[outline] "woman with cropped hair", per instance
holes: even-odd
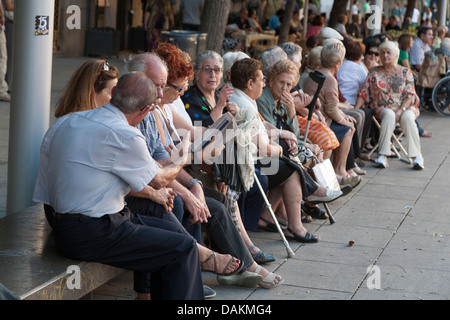
[[[354,125],[355,121],[352,117],[347,115],[339,109],[339,90],[337,81],[334,75],[338,72],[344,60],[346,51],[342,42],[334,39],[327,39],[321,51],[321,67],[317,70],[325,75],[326,79],[319,95],[319,99],[321,103],[321,110],[325,118],[327,125],[332,129],[340,143],[340,147],[334,150],[334,159],[333,164],[337,178],[341,185],[345,185],[350,184],[353,188],[360,183],[361,179],[359,176],[350,176],[347,170],[351,169],[355,167],[355,161],[352,146],[352,141],[355,130]],[[317,89],[317,84],[309,78],[305,82],[304,91],[310,95],[314,95]]]

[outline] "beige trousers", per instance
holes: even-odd
[[[7,93],[8,89],[8,85],[5,79],[6,74],[7,70],[7,46],[5,32],[2,27],[0,31],[0,95],[3,95]]]
[[[418,128],[415,122],[415,116],[414,112],[410,110],[406,110],[402,115],[400,120],[400,124],[406,138],[406,149],[410,157],[414,158],[421,155],[420,137],[419,135]],[[381,127],[379,141],[380,148],[378,154],[383,155],[390,156],[391,152],[391,138],[395,129],[396,121],[396,117],[393,110],[385,108],[380,115],[381,119]]]

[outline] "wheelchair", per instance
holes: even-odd
[[[443,116],[450,116],[450,71],[448,67],[448,62],[449,56],[445,54],[442,50],[437,49],[435,54],[427,53],[416,84],[416,89],[421,101],[421,107],[426,110],[431,111],[435,111]]]
[[[433,89],[431,98],[434,109],[440,114],[444,116],[450,116],[450,70],[445,77],[438,81],[438,82]]]

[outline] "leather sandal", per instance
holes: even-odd
[[[274,282],[276,278],[278,275],[274,273],[270,272],[266,277],[262,278],[260,282],[258,283],[262,288],[269,289],[277,287],[284,283],[284,279],[282,277],[281,280],[279,282],[275,283]],[[256,269],[252,272],[258,273],[258,275],[262,268],[262,267],[258,265]]]
[[[217,253],[213,251],[209,257],[204,261],[200,263],[202,272],[203,271],[209,271],[219,275],[231,275],[239,270],[241,266],[241,262],[239,262],[239,264],[237,268],[233,271],[229,273],[226,273],[227,270],[231,263],[238,261],[240,261],[233,257],[232,256],[221,272],[218,271],[217,259]],[[206,264],[211,260],[213,260],[214,264],[214,266],[213,270],[205,268]]]
[[[315,243],[319,242],[319,238],[315,237],[317,236],[311,235],[308,231],[304,237],[298,234],[291,229],[287,227],[287,231],[293,235],[285,235],[286,238],[289,239],[298,241],[304,243]]]
[[[261,250],[255,254],[254,254],[250,251],[255,248],[255,245],[252,245],[252,246],[248,248],[255,262],[259,264],[262,264],[275,261],[276,260],[274,256],[273,255],[269,253],[265,253]]]
[[[271,222],[264,218],[260,217],[260,221],[261,219],[267,225],[264,227],[262,226],[258,226],[258,229],[262,231],[274,232],[278,232],[278,230],[276,226],[273,222]]]
[[[327,213],[318,206],[314,206],[310,207],[306,205],[305,205],[303,210],[304,210],[305,213],[309,215],[313,218],[315,219],[324,220],[328,219],[328,217]]]
[[[301,212],[301,219],[302,223],[311,223],[312,221],[312,217],[302,209]]]

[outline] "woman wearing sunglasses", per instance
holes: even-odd
[[[360,63],[364,68],[367,74],[368,74],[371,69],[378,66],[379,64],[379,40],[374,37],[367,37],[369,38],[365,38],[363,42],[366,48],[364,56],[364,58]]]

